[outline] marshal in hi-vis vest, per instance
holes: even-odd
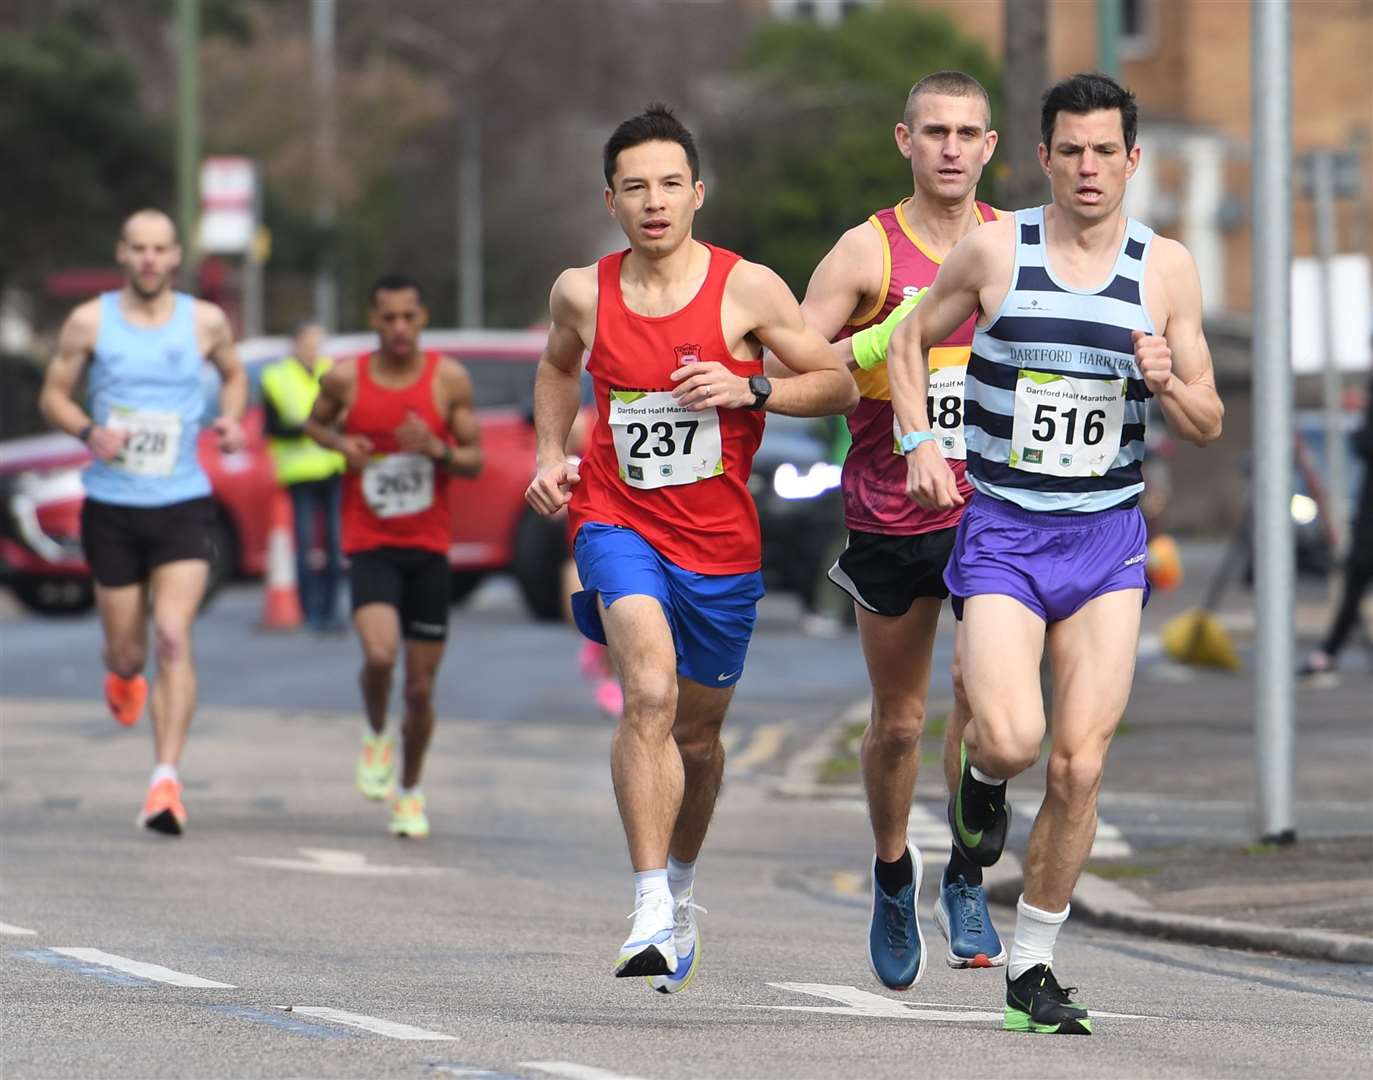
[[[287,357],[266,368],[262,375],[262,388],[284,425],[294,428],[302,425],[309,416],[319,392],[321,379],[333,365],[332,358],[318,357],[312,372],[294,357]],[[324,479],[341,473],[346,465],[342,454],[322,447],[304,434],[271,438],[269,444],[278,482],[285,486]]]

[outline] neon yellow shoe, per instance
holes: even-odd
[[[416,794],[399,798],[392,802],[392,818],[390,824],[390,832],[400,838],[422,839],[428,837],[430,828],[425,811],[426,804],[423,794],[417,792]]]
[[[395,776],[395,753],[394,740],[385,735],[364,734],[362,745],[356,768],[356,782],[359,790],[366,799],[377,801],[389,798],[393,792]]]

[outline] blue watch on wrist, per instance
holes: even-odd
[[[902,435],[899,443],[901,451],[904,455],[914,450],[923,442],[934,440],[937,436],[931,431],[919,431],[917,432],[908,432]]]

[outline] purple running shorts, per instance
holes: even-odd
[[[962,620],[964,600],[974,595],[1001,594],[1015,598],[1049,624],[1067,619],[1093,598],[1116,590],[1141,589],[1146,604],[1151,590],[1146,577],[1147,533],[1143,517],[1137,506],[1090,513],[1060,514],[1030,511],[980,493],[973,498],[958,524],[954,548],[944,575],[956,617]]]

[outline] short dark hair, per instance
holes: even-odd
[[[957,70],[944,70],[931,73],[920,79],[909,91],[903,115],[903,122],[910,127],[915,99],[920,95],[926,93],[957,97],[981,97],[986,111],[988,130],[991,123],[991,109],[989,95],[981,83],[971,75]]]
[[[1132,150],[1136,140],[1138,112],[1135,96],[1108,75],[1097,73],[1078,73],[1062,80],[1045,92],[1042,100],[1041,123],[1041,135],[1043,144],[1051,150],[1055,122],[1059,111],[1081,116],[1094,111],[1114,109],[1120,111],[1126,151]]]
[[[699,157],[692,134],[676,117],[671,109],[663,103],[652,103],[640,114],[623,121],[614,131],[605,145],[603,155],[604,173],[607,186],[613,188],[613,179],[619,154],[624,150],[652,141],[674,142],[681,146],[687,158],[693,183],[699,179]]]
[[[412,276],[401,272],[390,272],[382,275],[375,280],[369,289],[368,294],[369,306],[375,306],[378,294],[384,291],[389,292],[400,291],[410,289],[414,290],[421,304],[424,304],[424,291],[419,281]]]

